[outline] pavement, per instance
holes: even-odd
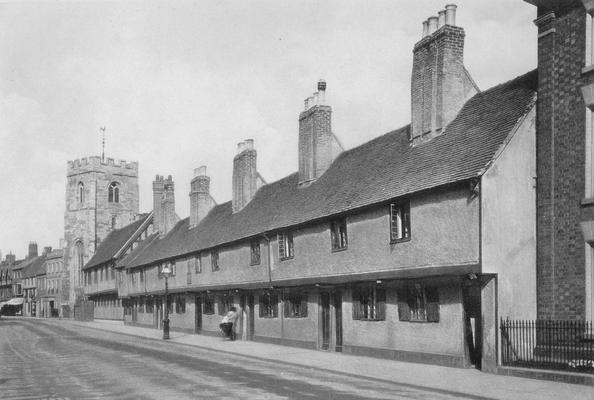
[[[532,399],[536,400],[557,399],[585,399],[592,400],[594,396],[594,387],[540,380],[489,374],[473,369],[463,369],[405,362],[290,347],[250,341],[230,341],[217,337],[183,333],[171,331],[169,342],[257,359],[295,366],[303,367],[360,378],[364,377],[373,381],[395,383],[413,388],[430,388],[445,392],[458,392],[481,399]],[[162,330],[125,325],[120,321],[97,320],[89,322],[83,322],[68,320],[55,320],[57,324],[78,325],[99,330],[157,340],[161,346],[166,345],[162,338]]]

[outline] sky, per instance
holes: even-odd
[[[63,233],[67,160],[101,154],[101,126],[106,126],[106,157],[139,162],[140,212],[152,209],[152,181],[156,174],[173,176],[176,186],[176,212],[182,219],[189,215],[189,192],[193,169],[206,164],[211,180],[211,194],[219,204],[231,199],[232,162],[239,141],[252,137],[258,153],[258,171],[269,183],[297,171],[298,114],[320,78],[327,81],[327,101],[332,107],[332,129],[347,150],[410,122],[410,80],[413,46],[421,37],[423,21],[445,7],[446,0],[302,1],[275,0],[159,1],[30,1],[0,2],[0,183],[0,252],[25,257],[29,241],[56,248]],[[458,0],[457,22],[466,32],[465,65],[482,91],[536,68],[536,8],[520,0]]]

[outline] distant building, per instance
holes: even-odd
[[[38,280],[39,316],[48,318],[51,317],[69,317],[69,306],[68,302],[69,296],[69,276],[64,267],[63,258],[63,249],[57,249],[47,253],[43,268],[45,275]]]

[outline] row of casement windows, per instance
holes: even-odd
[[[408,201],[402,201],[402,202],[390,204],[390,242],[393,243],[410,239],[410,206]],[[348,244],[348,240],[346,219],[331,221],[330,227],[331,237],[331,247],[332,251],[339,251],[347,248]],[[280,260],[285,260],[293,258],[295,251],[292,232],[288,231],[284,232],[279,232],[277,236],[278,242],[278,256]],[[191,271],[193,270],[197,273],[202,273],[202,259],[201,254],[188,258],[187,283],[192,284]],[[250,265],[259,265],[261,261],[261,244],[259,240],[253,240],[250,244]],[[218,249],[212,249],[210,253],[211,270],[215,272],[220,270],[219,253]],[[172,277],[176,275],[176,266],[175,261],[170,261],[159,266],[159,278],[162,278],[162,272],[163,268],[167,263],[170,267]],[[136,283],[136,278],[132,273],[132,284]],[[140,274],[140,281],[144,281],[144,276]]]
[[[84,272],[84,280],[85,278],[84,284],[86,285],[95,284],[101,281],[108,280],[115,280],[115,270],[113,266],[108,268],[102,268]]]
[[[423,322],[439,322],[439,299],[437,287],[427,285],[420,283],[415,283],[397,289],[398,307],[398,316],[400,321]],[[385,320],[386,296],[385,288],[374,286],[361,285],[353,290],[352,305],[352,320],[380,321]],[[284,296],[284,317],[291,318],[300,318],[307,317],[308,310],[307,293],[289,293]],[[273,291],[265,293],[259,296],[259,318],[278,318],[279,293]],[[203,314],[215,314],[215,301],[214,296],[206,295],[203,301]],[[218,302],[218,309],[219,315],[225,315],[232,305],[231,296],[222,296]]]
[[[155,305],[154,299],[150,298],[140,298],[133,302],[129,302],[124,306],[125,314],[130,316],[135,307],[138,313],[153,313]],[[175,308],[175,314],[182,314],[186,313],[186,300],[184,296],[176,296],[172,297],[169,297],[167,302],[168,308],[168,313],[173,313]]]

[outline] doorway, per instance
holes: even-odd
[[[241,299],[242,317],[242,333],[245,340],[254,340],[254,294],[244,294]]]
[[[467,282],[463,287],[463,298],[464,320],[465,343],[467,350],[468,357],[467,361],[476,368],[480,369],[481,365],[482,349],[482,336],[481,293],[481,287],[478,279]]]
[[[322,337],[321,350],[328,350],[330,346],[330,333],[331,328],[330,323],[331,323],[330,316],[330,294],[327,292],[321,292],[320,295],[321,317],[321,323]]]
[[[201,296],[196,296],[195,299],[195,333],[201,333],[202,329],[202,301]]]
[[[160,298],[156,298],[155,301],[154,311],[153,318],[153,325],[156,329],[160,329],[162,326],[162,311],[163,313],[162,305],[162,301]]]
[[[335,314],[335,352],[342,352],[343,337],[342,328],[342,292],[338,291],[334,293],[334,299],[333,299]]]

